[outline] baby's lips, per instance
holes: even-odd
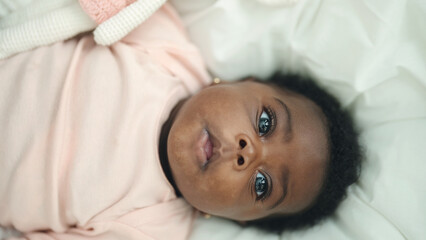
[[[201,166],[205,166],[207,164],[208,156],[206,149],[206,145],[208,145],[209,139],[209,135],[206,129],[203,129],[200,134],[198,141],[196,142],[195,151],[197,159],[201,165]]]
[[[204,146],[204,150],[206,157],[207,162],[211,157],[213,154],[213,144],[211,140],[209,134],[206,142]]]

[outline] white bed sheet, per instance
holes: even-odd
[[[313,76],[339,99],[353,115],[361,134],[361,140],[366,152],[360,182],[350,187],[348,197],[339,208],[335,215],[318,226],[307,230],[283,233],[279,235],[267,234],[250,228],[245,229],[220,218],[198,219],[191,240],[262,239],[425,239],[426,235],[426,43],[426,1],[420,0],[301,0],[294,6],[278,8],[262,4],[254,0],[198,0],[196,4],[189,0],[172,0],[188,27],[190,36],[200,48],[213,75],[226,79],[236,79],[249,75],[265,77],[278,70],[302,72]]]

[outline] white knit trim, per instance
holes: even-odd
[[[16,26],[11,27],[0,31],[0,59],[5,58],[16,53],[32,49],[36,47],[50,44],[62,40],[70,38],[81,32],[88,31],[95,28],[96,24],[81,8],[79,4],[76,2],[65,7],[41,16],[40,17]]]
[[[125,8],[118,13],[99,25],[94,32],[94,38],[96,42],[101,45],[110,45],[117,41],[121,39],[143,22],[147,19],[163,5],[167,0],[139,0]]]
[[[96,23],[82,10],[78,2],[74,0],[57,0],[53,2],[50,0],[39,0],[38,5],[34,5],[30,4],[27,9],[18,10],[9,14],[0,23],[1,28],[0,33],[0,59],[5,58],[17,53],[70,38],[82,32],[89,31],[95,29],[94,34],[95,41],[101,45],[110,45],[122,38],[147,19],[164,4],[167,0],[139,0],[130,5],[103,23],[96,27]]]
[[[20,6],[20,8],[15,9],[11,9],[12,11],[5,17],[0,19],[0,29],[11,27],[39,17],[43,15],[56,10],[67,6],[73,3],[74,0],[54,0],[56,1],[48,0],[38,0],[32,2],[25,6]]]

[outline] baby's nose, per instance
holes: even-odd
[[[241,134],[236,139],[238,143],[237,150],[237,154],[235,161],[235,166],[240,169],[244,169],[245,168],[251,164],[251,162],[255,161],[256,155],[255,146],[254,146],[252,141],[247,135]]]

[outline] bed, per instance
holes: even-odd
[[[255,229],[243,228],[236,224],[219,218],[198,219],[191,240],[216,240],[231,239],[238,240],[265,239],[269,240],[316,239],[425,239],[426,233],[426,116],[426,19],[426,2],[422,0],[350,0],[346,1],[330,0],[302,0],[287,4],[283,1],[229,0],[200,0],[195,4],[187,0],[172,0],[183,17],[191,38],[199,46],[212,74],[217,77],[234,80],[249,75],[267,77],[276,71],[297,72],[313,76],[323,86],[333,93],[354,116],[365,153],[362,172],[359,182],[349,188],[349,194],[334,216],[311,229],[278,234],[268,234]]]
[[[265,233],[252,228],[243,228],[233,222],[213,217],[208,219],[198,218],[195,223],[195,229],[189,240],[222,240],[226,239],[243,240],[264,239],[268,240],[323,239],[424,239],[426,235],[426,161],[426,31],[424,27],[426,20],[426,2],[422,0],[302,0],[296,1],[264,0],[172,0],[175,6],[183,18],[191,38],[199,47],[213,76],[233,80],[250,75],[264,78],[277,71],[294,72],[310,75],[336,96],[352,114],[359,130],[365,153],[360,181],[349,188],[347,197],[333,217],[310,229],[295,231],[286,231],[279,234]],[[0,228],[0,239],[11,233]]]

